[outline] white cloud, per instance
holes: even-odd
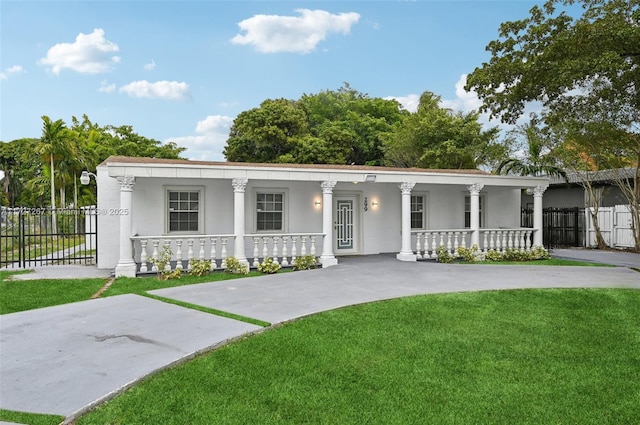
[[[441,102],[442,107],[458,111],[466,112],[477,111],[482,106],[482,102],[475,91],[468,92],[464,89],[467,79],[467,74],[462,74],[457,82],[456,81],[455,88],[456,98],[452,100],[443,99]]]
[[[114,92],[116,88],[115,82],[110,84],[105,80],[104,80],[100,83],[100,87],[98,90],[99,92],[110,93]]]
[[[153,98],[169,100],[181,100],[187,98],[189,93],[189,86],[186,82],[168,81],[159,81],[152,83],[145,80],[140,81],[135,81],[119,88],[119,92],[124,93],[135,98]]]
[[[412,113],[416,113],[419,103],[420,99],[420,95],[414,94],[410,94],[406,96],[394,97],[392,96],[383,98],[386,100],[396,100],[401,104],[404,109]]]
[[[14,65],[14,66],[9,67],[0,72],[0,80],[5,80],[14,75],[20,74],[26,72],[22,66],[18,65]]]
[[[144,65],[144,69],[150,71],[155,69],[156,64],[154,60],[152,58],[151,62]]]
[[[57,76],[64,67],[80,73],[85,73],[94,74],[107,72],[116,64],[120,62],[120,57],[111,54],[119,51],[118,45],[105,39],[103,29],[94,29],[93,33],[87,34],[79,33],[74,43],[58,43],[49,49],[45,58],[40,59],[39,64],[51,67],[51,71]]]
[[[189,159],[195,160],[216,161],[225,161],[223,150],[226,144],[231,126],[233,122],[234,118],[228,116],[216,115],[210,115],[197,123],[195,131],[197,135],[177,137],[166,139],[165,142],[173,142],[180,146],[187,148],[186,155]]]
[[[257,51],[265,53],[287,52],[300,53],[309,53],[315,49],[318,43],[324,40],[328,33],[336,33],[349,34],[352,25],[359,21],[360,15],[354,12],[334,14],[321,10],[297,9],[299,16],[257,15],[237,23],[241,30],[246,32],[246,35],[237,35],[231,39],[232,44],[253,45]]]

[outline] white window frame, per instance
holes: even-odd
[[[411,195],[411,214],[414,214],[413,207],[413,198],[418,197],[422,198],[422,222],[421,227],[413,227],[413,218],[411,218],[411,230],[423,230],[428,229],[428,192],[413,192]]]
[[[165,234],[169,235],[192,234],[204,234],[205,232],[204,226],[205,208],[205,186],[164,186],[164,198],[165,220]],[[198,192],[198,231],[190,231],[170,230],[170,196],[171,192]]]
[[[273,234],[288,233],[289,223],[289,188],[283,188],[257,187],[252,189],[251,206],[253,227],[254,233]],[[257,206],[259,194],[281,194],[283,198],[282,203],[282,230],[258,230],[258,216],[259,212]]]
[[[479,195],[479,210],[480,228],[485,228],[486,222],[486,195],[483,191]],[[464,213],[463,220],[464,228],[470,228],[470,204],[471,196],[467,193],[464,198]],[[467,225],[467,214],[469,214],[469,225]]]

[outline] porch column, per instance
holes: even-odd
[[[245,233],[245,191],[248,180],[247,178],[233,178],[232,183],[234,190],[234,233],[235,237],[234,250],[234,257],[241,262],[248,264],[248,263],[245,253],[244,241]]]
[[[119,208],[121,213],[119,219],[120,223],[119,254],[119,259],[115,269],[115,276],[136,277],[137,266],[133,258],[133,247],[131,239],[132,233],[132,189],[135,182],[135,177],[117,177],[117,180],[120,185],[120,204]]]
[[[333,203],[332,199],[333,191],[337,181],[323,181],[321,184],[323,195],[323,228],[324,238],[322,246],[322,252],[320,258],[320,262],[324,268],[339,264],[333,253]]]
[[[543,247],[543,194],[547,188],[540,185],[538,185],[531,190],[534,198],[534,210],[533,225],[534,229],[533,244],[534,247]]]
[[[416,261],[417,257],[413,252],[411,246],[411,192],[416,183],[404,182],[399,185],[402,194],[401,217],[401,251],[397,255],[397,259],[401,261]]]
[[[475,183],[467,187],[470,193],[470,220],[471,240],[471,246],[477,245],[479,248],[480,212],[480,203],[479,198],[480,192],[485,185],[479,183]]]

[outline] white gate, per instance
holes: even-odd
[[[632,219],[630,210],[627,205],[619,205],[612,207],[598,207],[598,221],[603,239],[608,246],[615,247],[634,247],[634,240],[631,227]],[[585,209],[587,229],[587,246],[596,246],[597,244],[593,222],[591,218],[591,214],[592,208]]]

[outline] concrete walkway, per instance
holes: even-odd
[[[211,315],[135,295],[123,295],[0,316],[0,409],[64,415],[70,418],[109,398],[156,370],[192,357],[198,353],[260,329],[255,325]],[[560,267],[441,264],[430,262],[400,263],[390,254],[341,259],[341,264],[332,268],[155,290],[152,294],[188,302],[274,323],[283,322],[330,309],[378,300],[419,294],[523,288],[548,288],[607,287],[640,288],[640,273],[627,267]]]

